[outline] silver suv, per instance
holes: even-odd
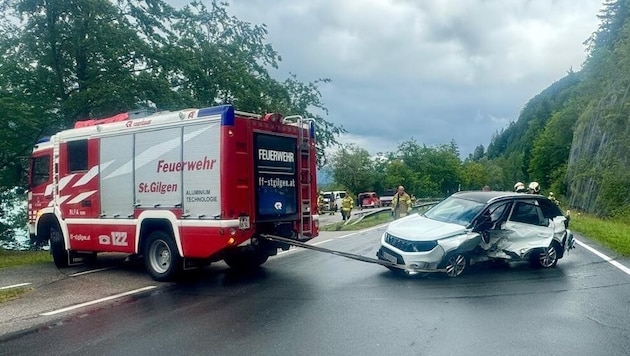
[[[445,272],[448,276],[455,277],[461,275],[468,266],[475,263],[489,260],[528,261],[536,266],[546,268],[554,267],[566,251],[574,247],[573,236],[568,227],[569,217],[564,215],[558,206],[544,196],[509,192],[474,192],[457,192],[436,205],[423,214],[414,214],[390,223],[381,240],[381,246],[376,255],[379,259],[402,265],[404,272],[409,275],[431,272]]]

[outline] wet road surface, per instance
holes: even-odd
[[[235,274],[219,263],[188,277],[184,282],[165,285],[142,295],[104,306],[65,315],[37,330],[0,342],[0,355],[64,354],[87,355],[161,355],[184,354],[231,355],[462,355],[627,355],[630,349],[630,276],[579,246],[552,269],[546,270],[531,269],[528,264],[494,265],[477,265],[455,280],[436,275],[426,278],[400,278],[383,267],[316,252],[296,250],[272,258],[261,268],[249,274]],[[383,228],[356,235],[339,238],[340,234],[323,234],[317,239],[325,247],[374,257]],[[105,273],[112,275],[122,272],[114,270]]]

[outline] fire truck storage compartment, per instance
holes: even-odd
[[[258,222],[298,220],[298,205],[296,157],[297,139],[293,137],[259,133],[254,133],[255,165],[256,209]]]
[[[182,207],[183,213],[202,219],[213,219],[221,214],[219,149],[221,128],[218,118],[204,122],[176,127],[170,127],[122,135],[103,137],[100,142],[100,160],[101,214],[102,218],[123,217],[133,217],[134,208],[165,208]]]

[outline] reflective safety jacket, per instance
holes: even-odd
[[[411,197],[406,193],[401,194],[400,196],[397,192],[393,197],[392,202],[392,209],[395,211],[399,211],[403,213],[406,213],[412,205]]]
[[[352,210],[354,201],[353,202],[353,198],[348,195],[346,197],[342,199],[342,207],[341,205],[342,210],[346,210],[347,211]]]

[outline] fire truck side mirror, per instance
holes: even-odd
[[[28,184],[26,189],[22,187],[18,187],[15,189],[15,193],[18,195],[24,195],[26,192],[30,187]]]

